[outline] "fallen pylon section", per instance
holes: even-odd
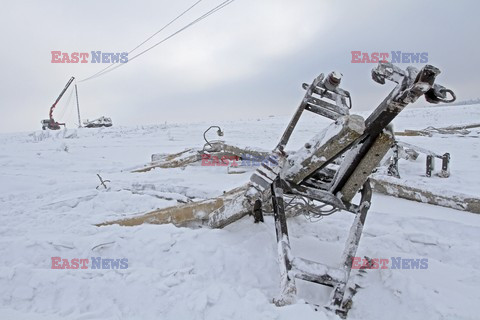
[[[420,70],[409,66],[405,71],[387,62],[381,62],[372,72],[373,80],[383,85],[388,79],[397,85],[366,120],[357,115],[350,115],[351,100],[349,92],[340,87],[342,74],[333,72],[326,76],[322,73],[309,85],[304,83],[305,95],[276,147],[268,156],[268,161],[262,163],[252,175],[249,184],[226,193],[218,198],[159,210],[143,216],[114,222],[123,225],[135,225],[143,223],[173,223],[180,226],[195,223],[207,224],[213,228],[221,228],[249,214],[253,215],[256,222],[263,221],[263,212],[273,211],[276,230],[281,283],[281,292],[273,302],[280,306],[296,302],[295,278],[333,287],[330,303],[326,307],[345,317],[352,304],[352,297],[357,288],[350,274],[371,201],[372,191],[369,178],[395,142],[393,133],[389,126],[392,120],[408,105],[423,96],[431,103],[450,102],[455,99],[452,91],[434,83],[441,70],[428,64]],[[339,210],[351,212],[355,217],[346,242],[341,263],[337,266],[329,266],[294,256],[290,246],[286,215],[292,211],[316,217],[330,215]],[[293,153],[286,152],[285,148],[300,118],[305,110],[329,118],[333,122],[316,135],[300,149]],[[202,152],[238,155],[238,150],[217,148],[210,144],[208,149],[204,147],[201,152],[191,149],[171,157],[163,155],[155,159],[150,166],[136,171],[144,171],[159,167],[182,166],[202,159]],[[361,197],[355,204],[353,200],[359,192]],[[453,98],[447,101],[448,93]]]
[[[378,175],[376,174],[371,178],[373,190],[380,193],[419,202],[442,206],[458,210],[471,212],[480,214],[480,199],[472,196],[456,192],[440,192],[436,190],[430,190],[427,188],[416,186],[403,180],[384,175]]]
[[[448,134],[467,135],[471,133],[469,129],[480,128],[480,123],[474,123],[476,124],[450,126],[442,128],[428,127],[421,130],[405,130],[402,132],[395,132],[395,135],[402,136],[431,136],[434,134]]]
[[[122,226],[134,226],[146,223],[153,224],[164,224],[171,223],[177,226],[182,227],[189,226],[190,224],[201,225],[207,224],[215,228],[221,228],[229,222],[225,217],[217,217],[222,214],[218,210],[222,208],[232,208],[231,203],[242,198],[248,186],[244,186],[232,190],[219,197],[213,199],[209,199],[197,202],[193,202],[171,207],[156,210],[143,215],[99,224],[96,226],[101,226],[114,224],[118,224]],[[241,216],[238,218],[232,215],[231,219],[237,220],[250,212],[242,207],[239,211]],[[211,215],[212,212],[219,212],[215,215]]]

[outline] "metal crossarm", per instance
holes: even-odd
[[[365,121],[360,117],[349,114],[346,99],[350,99],[350,94],[338,86],[340,82],[339,74],[334,72],[325,77],[322,73],[309,85],[303,84],[306,94],[272,154],[279,157],[275,167],[262,166],[251,176],[251,184],[256,191],[247,193],[247,198],[255,200],[254,213],[256,221],[263,220],[261,202],[265,200],[265,195],[270,196],[274,214],[281,282],[280,295],[274,300],[277,305],[285,305],[295,301],[296,289],[295,278],[333,287],[330,304],[326,306],[344,318],[351,307],[353,294],[357,289],[350,275],[371,201],[372,192],[369,177],[388,151],[395,143],[393,132],[389,124],[408,104],[413,102],[423,95],[428,95],[428,100],[445,99],[450,90],[433,83],[440,72],[438,68],[428,65],[419,70],[409,66],[405,71],[389,63],[380,63],[372,72],[373,79],[382,84],[387,80],[397,83],[396,87]],[[335,267],[293,256],[290,245],[284,200],[286,196],[304,199],[304,211],[319,217],[329,215],[338,210],[349,211],[355,215],[345,246],[340,267]],[[304,110],[310,111],[334,120],[333,124],[318,135],[292,156],[285,152],[285,148]],[[444,172],[448,171],[448,156],[442,157]],[[361,195],[358,204],[351,203],[358,191]],[[328,168],[334,162],[339,164],[334,168]]]

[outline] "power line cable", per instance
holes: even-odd
[[[183,31],[204,19],[227,5],[231,3],[236,0],[226,0],[201,16],[185,26],[168,36],[163,39],[159,42],[138,54],[133,57],[129,59],[127,63],[118,64],[110,70],[106,70],[106,68],[87,78],[78,82],[83,82],[91,79],[99,77],[120,67],[124,65],[150,50],[166,41]]]
[[[61,107],[60,117],[59,115],[58,120],[62,120],[64,117],[67,111],[67,109],[69,109],[72,96],[73,96],[73,91],[74,90],[70,89],[70,94],[69,94],[66,102],[61,104],[62,109]]]
[[[131,53],[147,42],[151,39],[156,35],[165,29],[192,9],[203,0],[198,0],[198,1],[194,3],[194,4],[184,11],[179,15],[164,26],[159,30],[153,34],[141,43],[127,53]]]
[[[199,0],[196,2],[184,11],[179,15],[165,25],[159,30],[153,34],[134,48],[127,53],[129,54],[131,53],[140,47],[147,42],[156,35],[165,29],[173,23],[192,9],[203,0]],[[94,77],[99,74],[107,70],[112,67],[116,63],[111,63],[111,64],[107,66],[90,77]],[[79,82],[86,81],[88,78],[84,79],[79,81]]]
[[[131,58],[125,63],[117,64],[114,68],[109,69],[112,65],[105,68],[91,76],[81,80],[79,82],[83,82],[99,77],[120,67],[124,65],[142,55],[159,45],[192,26],[204,19],[223,8],[235,1],[236,0],[226,0],[221,3],[201,16],[163,39],[152,46],[148,48]]]

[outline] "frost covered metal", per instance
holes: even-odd
[[[349,92],[340,88],[341,74],[334,72],[325,77],[322,73],[309,85],[304,83],[305,95],[275,149],[266,156],[269,161],[260,165],[252,175],[248,184],[226,193],[219,198],[158,210],[145,216],[114,222],[124,225],[134,225],[146,222],[155,223],[174,223],[178,225],[186,225],[196,222],[215,228],[221,228],[238,220],[248,214],[254,215],[256,223],[263,221],[263,213],[273,211],[276,232],[281,284],[280,293],[274,300],[277,305],[284,305],[294,302],[296,298],[295,278],[333,287],[330,304],[326,307],[345,317],[352,304],[352,297],[357,288],[350,274],[371,201],[372,191],[369,178],[395,143],[394,135],[390,123],[406,106],[423,96],[431,103],[445,102],[449,93],[455,99],[453,92],[435,83],[436,77],[441,72],[438,68],[428,65],[419,70],[413,67],[403,70],[387,62],[382,62],[372,70],[372,79],[381,84],[390,81],[397,83],[395,87],[366,120],[357,115],[350,115],[351,100]],[[322,217],[340,210],[347,211],[355,216],[347,238],[341,261],[336,267],[294,256],[290,246],[287,216],[302,214],[312,217]],[[216,152],[223,155],[238,155],[240,149],[217,142],[216,146],[209,143],[209,148],[200,150],[190,149],[175,155],[154,155],[152,165],[135,172],[147,171],[157,166],[165,168],[197,162],[205,152]],[[334,121],[294,153],[286,151],[286,147],[300,118],[305,110],[328,118]],[[352,201],[359,192],[361,198],[356,202]]]

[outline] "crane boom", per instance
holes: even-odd
[[[63,90],[62,90],[60,94],[57,98],[53,105],[51,106],[49,114],[49,119],[52,120],[53,120],[53,111],[57,104],[60,100],[64,94],[75,78],[74,79],[73,75],[67,83]]]
[[[43,131],[47,128],[53,130],[59,130],[61,125],[65,126],[65,123],[60,123],[56,122],[53,118],[53,111],[60,100],[75,78],[72,76],[65,86],[64,88],[53,104],[50,108],[49,113],[49,119],[43,120],[41,122]]]

